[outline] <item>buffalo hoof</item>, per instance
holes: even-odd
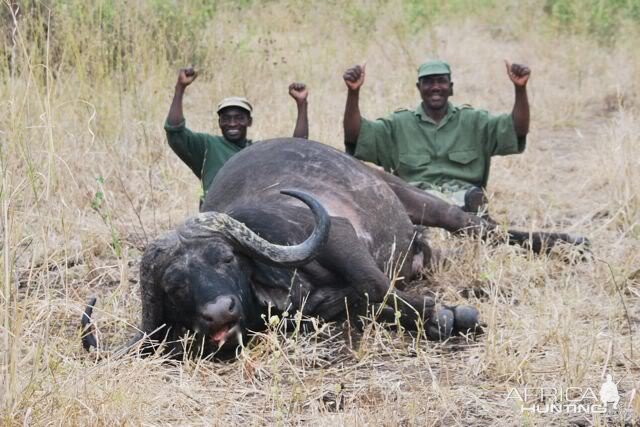
[[[570,235],[566,235],[556,240],[556,243],[561,242],[571,246],[571,250],[567,251],[560,251],[563,260],[568,263],[573,264],[580,262],[587,262],[592,256],[591,243],[588,238],[582,236]]]
[[[571,235],[568,242],[574,245],[582,245],[586,247],[586,248],[590,248],[591,244],[590,240],[586,237],[580,236],[573,236]]]
[[[481,327],[479,321],[479,310],[473,306],[463,305],[452,307],[452,309],[454,316],[454,333],[458,334],[477,333],[481,333]]]
[[[454,312],[447,308],[439,308],[437,312],[427,324],[426,327],[426,333],[428,338],[432,340],[445,340],[449,338],[453,332],[454,328]]]
[[[575,235],[567,235],[557,240],[561,241],[570,245],[578,247],[578,250],[583,254],[587,254],[591,253],[591,242],[587,237]]]

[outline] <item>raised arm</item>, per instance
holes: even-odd
[[[293,82],[289,86],[289,95],[296,101],[297,109],[297,117],[293,137],[308,139],[309,133],[307,106],[308,89],[304,83]]]
[[[359,107],[359,91],[364,82],[365,76],[365,66],[356,65],[346,70],[343,77],[348,90],[343,122],[345,143],[345,151],[349,154],[354,155],[360,130],[361,118]]]
[[[174,96],[167,118],[167,122],[170,126],[174,126],[178,125],[184,121],[183,108],[182,104],[183,100],[183,97],[186,87],[196,79],[198,74],[191,66],[187,68],[182,68],[179,70],[179,74],[175,88]]]
[[[530,76],[530,70],[526,65],[518,64],[511,64],[507,61],[505,61],[508,76],[514,85],[515,91],[515,100],[512,115],[515,131],[518,137],[522,137],[526,136],[529,130],[530,114],[526,85]]]

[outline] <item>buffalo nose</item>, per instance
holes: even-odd
[[[201,308],[200,313],[201,317],[208,323],[212,323],[216,326],[221,326],[228,323],[237,322],[240,318],[240,306],[239,302],[235,296],[219,296],[213,301],[206,304]]]

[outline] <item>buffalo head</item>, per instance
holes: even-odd
[[[258,305],[250,281],[256,260],[276,267],[298,267],[310,262],[320,251],[328,239],[331,220],[322,205],[311,196],[303,192],[290,190],[281,192],[303,201],[311,210],[316,223],[312,234],[302,243],[292,246],[275,245],[263,239],[242,223],[223,213],[205,212],[188,220],[175,231],[169,233],[150,244],[143,256],[140,275],[142,302],[142,331],[153,339],[181,336],[187,332],[195,333],[198,352],[206,354],[235,348],[240,344],[247,329],[255,329],[262,325],[260,314],[263,310]],[[85,332],[84,343],[94,338]]]

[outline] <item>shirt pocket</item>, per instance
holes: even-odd
[[[421,176],[429,166],[432,161],[431,155],[427,153],[422,153],[418,154],[399,154],[399,161],[397,173],[398,176],[408,182],[419,181]]]
[[[466,149],[447,153],[448,162],[443,166],[443,174],[449,178],[468,182],[479,187],[482,184],[485,172],[485,162],[481,153],[474,149]]]
[[[455,163],[462,165],[468,165],[475,161],[479,156],[479,154],[476,150],[472,149],[470,150],[466,150],[450,152],[449,151],[448,156],[449,160]]]

